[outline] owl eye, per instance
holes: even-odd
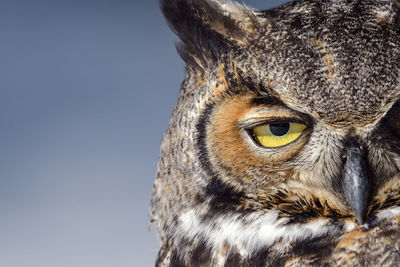
[[[275,123],[270,123],[257,126],[252,129],[253,135],[257,143],[262,146],[267,148],[280,147],[288,144],[296,140],[302,133],[307,127],[304,123],[290,122],[273,122]]]

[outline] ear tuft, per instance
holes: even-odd
[[[160,7],[171,28],[178,36],[182,41],[184,45],[179,45],[178,50],[182,57],[187,63],[191,62],[197,67],[201,67],[207,60],[214,59],[221,51],[233,46],[242,45],[246,45],[247,40],[252,36],[257,25],[257,18],[254,10],[234,2],[225,0],[160,0]]]

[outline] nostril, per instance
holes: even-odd
[[[346,163],[347,159],[347,154],[342,154],[341,156],[341,160],[343,167]]]

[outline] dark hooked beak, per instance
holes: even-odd
[[[342,179],[343,185],[343,189],[346,198],[353,211],[359,225],[363,224],[366,218],[367,211],[371,187],[371,182],[368,170],[366,150],[365,146],[361,145],[354,137],[345,144],[345,161]]]

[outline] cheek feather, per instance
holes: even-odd
[[[213,152],[212,155],[217,155],[220,161],[229,166],[236,166],[240,168],[246,167],[251,160],[250,156],[251,152],[244,143],[238,125],[239,120],[251,106],[251,96],[238,96],[220,105],[210,118],[212,122],[208,129],[208,137],[209,149]]]

